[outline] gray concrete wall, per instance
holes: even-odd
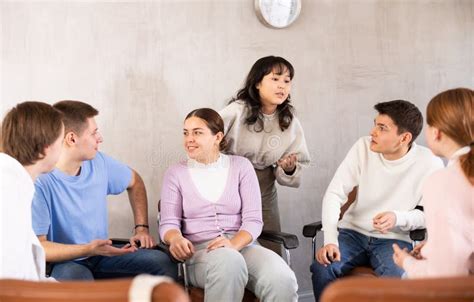
[[[16,103],[25,100],[43,100],[51,103],[61,99],[77,99],[89,102],[101,111],[98,122],[105,140],[102,150],[127,163],[142,174],[148,190],[151,223],[155,220],[163,173],[167,166],[184,156],[181,146],[181,131],[183,116],[192,109],[205,106],[221,109],[240,86],[254,61],[260,57],[272,54],[286,57],[296,69],[292,94],[297,113],[304,127],[313,162],[305,174],[300,189],[279,188],[283,230],[300,235],[300,248],[293,252],[294,264],[303,298],[311,289],[309,272],[310,258],[310,244],[301,235],[302,224],[321,219],[321,198],[338,165],[353,142],[360,136],[368,133],[374,116],[373,106],[376,102],[401,98],[415,102],[423,111],[431,96],[444,89],[460,86],[474,87],[474,0],[419,1],[411,0],[304,0],[300,17],[289,29],[277,30],[269,29],[259,22],[253,10],[253,0],[164,0],[159,1],[112,2],[77,1],[73,2],[2,1],[0,5],[1,45],[1,114]],[[112,236],[128,236],[132,233],[133,223],[127,196],[110,197],[110,231]],[[156,225],[152,224],[152,231],[156,236]]]

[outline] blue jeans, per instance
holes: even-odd
[[[105,256],[95,256],[80,260],[55,263],[52,269],[51,276],[58,280],[90,280],[108,278],[132,277],[144,273],[154,275],[166,275],[176,279],[177,277],[177,265],[171,261],[167,254],[159,250],[147,249],[139,249],[138,251],[125,255],[109,257]]]
[[[347,229],[340,229],[338,238],[339,248],[341,255],[341,261],[334,262],[327,266],[321,265],[315,260],[311,266],[313,289],[316,301],[319,301],[320,295],[328,284],[338,278],[347,274],[354,268],[359,266],[370,265],[378,276],[397,277],[401,277],[404,271],[395,264],[392,257],[393,253],[392,244],[396,243],[402,248],[412,249],[412,245],[405,241],[390,239],[383,239],[366,236],[358,232]]]

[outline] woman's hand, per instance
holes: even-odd
[[[224,236],[219,236],[210,242],[207,247],[207,250],[210,251],[217,249],[217,248],[226,247],[238,250],[232,243],[231,240],[230,240]]]
[[[422,255],[421,254],[421,250],[425,244],[427,242],[425,241],[424,241],[419,244],[416,245],[410,253],[410,255],[419,260],[423,259]]]
[[[403,269],[403,264],[404,262],[407,257],[412,257],[408,252],[406,248],[405,248],[402,250],[397,244],[393,244],[392,246],[394,251],[393,258],[394,263],[399,267]]]
[[[293,153],[291,154],[290,154],[281,158],[277,161],[277,165],[281,167],[285,172],[288,175],[292,175],[294,172],[296,168],[297,159],[297,155]]]
[[[170,251],[173,257],[178,260],[180,261],[184,261],[192,257],[195,251],[193,245],[190,241],[179,234],[174,237],[169,243],[170,243]]]

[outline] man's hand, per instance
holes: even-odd
[[[112,256],[118,256],[127,254],[132,253],[137,251],[137,248],[128,244],[127,244],[121,248],[114,247],[111,240],[104,240],[98,239],[92,241],[88,244],[90,251],[89,255],[94,256],[98,255],[111,257]]]
[[[339,248],[334,244],[328,244],[320,248],[316,253],[316,260],[321,264],[325,266],[326,266],[332,263],[331,262],[335,261],[339,261],[341,260],[341,256]]]
[[[192,243],[181,235],[178,235],[174,237],[170,243],[170,251],[173,257],[178,260],[180,261],[184,261],[192,257],[195,251]]]
[[[407,257],[412,257],[408,252],[406,248],[405,248],[402,250],[397,244],[393,244],[392,246],[394,251],[393,258],[394,263],[399,267],[403,269],[403,264],[404,262]]]
[[[135,231],[135,235],[130,238],[130,245],[135,246],[137,241],[140,242],[140,248],[152,248],[155,246],[155,242],[153,238],[149,233],[147,228],[143,227],[138,227]]]
[[[281,167],[285,172],[285,173],[289,175],[293,174],[296,168],[297,158],[296,154],[293,154],[293,153],[281,158],[277,161],[277,165]]]
[[[373,225],[374,229],[379,231],[384,234],[386,233],[395,226],[396,222],[396,216],[394,212],[384,212],[377,214],[373,219]]]
[[[230,240],[224,236],[219,236],[210,242],[207,247],[208,252],[214,250],[218,248],[225,247],[226,247],[238,250],[237,249],[232,243],[231,240]]]

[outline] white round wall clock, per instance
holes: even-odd
[[[300,13],[301,9],[301,0],[256,0],[254,2],[256,14],[259,20],[265,25],[272,28],[285,28],[292,24],[298,17]]]

